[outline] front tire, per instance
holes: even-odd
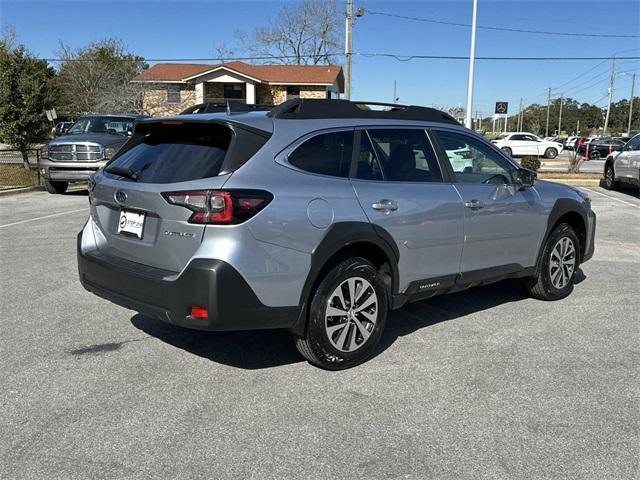
[[[526,279],[525,284],[530,295],[534,298],[549,301],[557,300],[567,297],[573,290],[576,272],[579,266],[581,249],[579,240],[573,228],[566,223],[562,223],[551,232],[544,246],[535,277]]]
[[[544,157],[551,159],[553,159],[557,157],[558,155],[558,151],[554,148],[548,148],[545,152]]]
[[[45,182],[45,189],[48,193],[53,194],[61,194],[65,193],[68,187],[68,182],[52,181],[47,179]]]
[[[607,164],[605,168],[604,183],[604,188],[610,190],[614,190],[618,188],[619,184],[615,179],[615,175],[613,167],[611,164]]]
[[[597,150],[595,150],[590,153],[589,158],[592,160],[596,160],[600,159],[600,152]]]
[[[365,361],[372,356],[383,332],[388,310],[388,293],[381,274],[376,267],[364,258],[354,257],[343,261],[331,269],[325,276],[315,290],[310,304],[307,327],[304,336],[295,338],[297,349],[312,364],[328,370],[340,370],[352,367]]]

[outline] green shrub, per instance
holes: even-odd
[[[537,171],[541,166],[541,162],[538,157],[534,156],[527,156],[522,158],[521,162],[520,162],[522,167],[530,170]]]

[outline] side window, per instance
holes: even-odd
[[[181,101],[181,97],[180,86],[178,85],[169,84],[168,86],[167,84],[167,103],[180,103]]]
[[[363,131],[361,133],[360,147],[357,158],[356,171],[356,178],[367,180],[383,180],[382,171],[379,162],[375,153],[367,132]]]
[[[372,129],[368,132],[378,159],[380,161],[385,180],[389,181],[412,182],[442,182],[442,177],[435,154],[423,129]]]
[[[318,135],[309,139],[296,148],[288,157],[288,162],[292,165],[298,168],[312,173],[326,175],[342,177],[348,177],[351,162],[353,146],[353,131],[345,131],[341,132],[334,132]]]
[[[632,151],[636,151],[640,150],[640,135],[637,135],[631,139],[626,145],[626,149]]]
[[[490,147],[481,141],[468,136],[446,131],[435,131],[440,143],[448,158],[458,182],[469,183],[510,184],[515,183],[514,174],[515,168]]]
[[[516,135],[512,135],[510,138],[511,141],[517,141],[530,140],[524,135],[518,134]]]

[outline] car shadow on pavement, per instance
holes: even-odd
[[[191,330],[174,326],[141,314],[136,314],[130,319],[133,325],[147,334],[175,347],[218,363],[244,369],[259,369],[291,364],[304,361],[303,357],[298,353],[290,334],[283,330],[263,330],[232,332],[207,332]],[[391,346],[398,338],[439,323],[489,309],[502,304],[520,301],[529,298],[520,280],[505,280],[488,286],[478,287],[454,294],[442,295],[423,301],[408,304],[402,309],[390,312],[379,346],[374,356],[378,356]],[[580,268],[576,276],[576,284],[581,283],[586,278]]]

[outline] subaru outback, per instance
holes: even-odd
[[[229,112],[137,120],[132,137],[90,183],[90,217],[78,237],[79,278],[86,289],[112,302],[172,324],[199,330],[287,329],[292,333],[299,352],[314,365],[334,370],[352,367],[373,355],[383,332],[388,312],[409,302],[510,278],[522,278],[532,297],[545,300],[560,300],[571,293],[578,268],[594,254],[595,217],[588,196],[573,187],[536,180],[535,173],[519,167],[508,155],[443,112],[423,107],[395,105],[384,110],[368,109],[347,100],[292,99],[266,112]]]

